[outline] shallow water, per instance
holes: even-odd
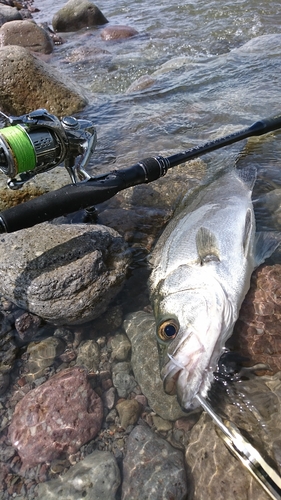
[[[244,1],[234,2],[212,2],[194,1],[181,3],[175,2],[152,2],[145,1],[131,2],[125,0],[121,2],[108,1],[104,6],[99,6],[111,25],[119,24],[132,26],[139,32],[138,36],[122,41],[114,42],[103,41],[100,36],[103,27],[63,35],[67,43],[56,48],[50,62],[69,74],[90,93],[90,105],[82,114],[93,120],[98,129],[98,146],[94,161],[97,166],[114,161],[121,165],[127,165],[149,154],[170,151],[176,151],[218,136],[242,126],[249,125],[257,118],[280,112],[279,101],[281,85],[279,76],[281,33],[281,15],[279,2]],[[40,12],[33,16],[37,22],[51,22],[53,15],[65,2],[34,1]],[[152,84],[141,91],[127,93],[127,89],[138,79],[149,75]]]
[[[155,154],[169,155],[250,125],[260,118],[280,113],[281,82],[280,77],[281,55],[281,9],[278,1],[245,0],[230,2],[196,0],[178,3],[174,0],[150,2],[146,0],[133,2],[108,0],[104,5],[98,5],[111,24],[130,25],[139,32],[138,36],[123,41],[111,42],[103,41],[100,35],[103,27],[62,34],[65,43],[56,47],[48,63],[59,68],[70,76],[86,90],[91,103],[78,115],[92,120],[97,127],[98,145],[91,163],[91,170],[98,172],[131,165],[142,158]],[[246,148],[244,142],[208,155],[204,159],[207,163],[207,171],[211,173],[222,167],[233,164],[239,154],[239,167],[253,162],[257,167],[259,175],[255,196],[281,186],[280,155],[281,151],[280,132],[264,138],[250,140]],[[52,17],[65,2],[48,0],[35,0],[34,5],[41,10],[33,16],[36,21],[51,23]],[[125,289],[122,304],[128,296],[131,302],[128,310],[137,309],[144,306],[137,292],[139,285],[138,279],[132,279]],[[279,222],[275,222],[274,230],[280,229]],[[139,87],[134,83],[140,79]]]

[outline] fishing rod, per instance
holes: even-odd
[[[11,188],[16,189],[36,174],[53,168],[63,162],[70,175],[72,183],[61,188],[0,212],[0,233],[12,232],[32,226],[81,209],[101,203],[109,199],[122,190],[139,184],[152,182],[165,175],[169,169],[182,163],[218,149],[250,137],[263,135],[281,128],[281,114],[260,120],[248,127],[233,133],[168,157],[158,156],[146,158],[132,166],[112,171],[106,174],[92,177],[85,170],[96,143],[96,134],[94,126],[88,120],[78,120],[73,117],[65,117],[61,122],[43,108],[18,118],[6,118],[6,127],[0,130],[0,170],[10,177],[7,185]],[[27,157],[23,154],[26,149],[28,153]],[[10,128],[14,129],[11,135]]]
[[[201,406],[212,419],[216,426],[217,433],[234,456],[242,463],[271,499],[276,500],[281,500],[281,478],[278,472],[272,466],[269,462],[249,441],[241,432],[237,426],[232,422],[226,419],[222,419],[214,410],[207,399],[197,393],[196,398]]]

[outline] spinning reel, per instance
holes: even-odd
[[[49,113],[44,109],[39,109],[18,117],[9,117],[0,111],[0,121],[5,125],[0,130],[0,170],[9,178],[7,184],[10,189],[19,189],[27,181],[36,175],[54,168],[64,162],[73,184],[90,179],[85,169],[95,148],[97,140],[96,130],[92,123],[87,120],[77,119],[69,115],[60,120],[55,116]]]

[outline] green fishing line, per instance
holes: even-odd
[[[33,145],[28,135],[24,129],[18,125],[14,125],[16,126],[11,126],[1,129],[0,132],[4,137],[12,150],[13,156],[16,161],[17,169],[19,174],[20,173],[35,169],[36,163],[36,157]]]

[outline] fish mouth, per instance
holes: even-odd
[[[186,409],[190,409],[200,405],[199,404],[194,406],[194,399],[198,393],[205,393],[206,389],[208,386],[209,374],[213,372],[213,370],[210,365],[211,356],[206,359],[206,351],[203,345],[193,353],[187,364],[182,364],[172,355],[168,354],[169,360],[161,371],[163,382],[164,391],[170,395],[177,395],[180,405]]]
[[[197,394],[202,394],[206,397],[206,393],[209,386],[208,382],[209,378],[209,370],[205,370],[203,376],[200,380],[195,380],[195,385],[191,383],[192,373],[190,376],[188,371],[184,369],[179,369],[172,375],[168,375],[163,381],[164,387],[164,391],[169,395],[176,395],[179,403],[181,407],[185,410],[191,410],[196,408],[200,406],[199,401],[197,404],[196,399]]]
[[[179,369],[174,375],[167,376],[163,381],[164,387],[164,391],[169,395],[173,395],[177,394],[177,382],[182,370],[183,369]]]

